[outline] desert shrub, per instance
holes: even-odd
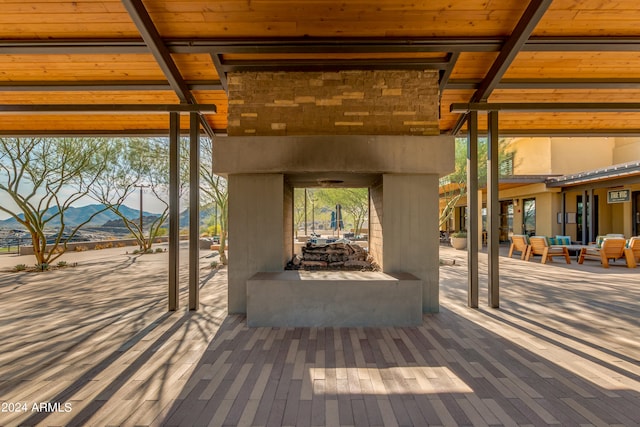
[[[60,261],[57,263],[57,267],[62,268],[68,266],[68,263],[65,261]]]
[[[49,264],[47,263],[43,263],[39,264],[35,264],[36,271],[37,270],[44,271],[49,270]]]
[[[27,266],[24,264],[19,264],[15,266],[14,267],[14,271],[22,271],[26,270]]]
[[[162,248],[156,248],[155,251],[156,253],[160,253],[164,251],[163,250]]]
[[[214,269],[218,268],[219,262],[217,261],[211,261],[210,266],[213,270]]]
[[[77,252],[80,252],[88,250],[88,248],[87,246],[80,245],[78,246],[77,246],[73,249]]]

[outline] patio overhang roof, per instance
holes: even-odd
[[[548,187],[552,188],[563,187],[561,188],[583,185],[596,184],[601,187],[634,182],[636,183],[640,182],[640,161],[635,161],[596,169],[588,171],[551,178],[546,182]]]
[[[95,0],[31,2],[12,0],[3,2],[0,30],[0,105],[64,104],[68,105],[107,104],[215,104],[218,113],[202,113],[202,128],[211,135],[227,132],[227,73],[246,71],[317,71],[355,69],[434,69],[439,71],[441,133],[458,134],[466,129],[467,110],[451,110],[451,104],[500,106],[500,135],[640,135],[640,111],[615,108],[640,102],[640,39],[637,32],[640,16],[636,3],[630,0],[614,2],[576,2],[568,0],[534,0],[527,2],[473,0],[461,3],[436,2],[401,4],[394,0],[383,0],[375,4],[326,0],[317,2],[268,0],[261,2],[221,2],[212,4],[195,0]],[[148,134],[169,132],[165,113],[123,116],[99,111],[43,116],[26,110],[19,114],[0,114],[0,135],[51,134]],[[512,103],[527,104],[527,111],[517,110]],[[479,120],[479,132],[486,132],[486,120]],[[567,111],[566,105],[581,107],[578,111]],[[180,128],[189,129],[188,121],[184,120]]]

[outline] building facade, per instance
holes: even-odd
[[[499,196],[500,204],[500,241],[507,241],[512,234],[542,235],[550,236],[561,235],[570,236],[572,241],[585,243],[594,241],[596,236],[611,233],[622,234],[627,237],[640,234],[640,138],[580,138],[536,137],[532,138],[514,138],[508,141],[507,150],[510,154],[508,161],[513,174],[501,176]],[[451,218],[442,228],[452,230],[467,229],[466,198],[462,197],[458,202]],[[481,190],[483,203],[483,218],[477,219],[485,224],[486,188]]]

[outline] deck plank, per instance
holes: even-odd
[[[614,268],[605,272],[590,265],[539,265],[501,257],[501,309],[467,309],[465,257],[445,249],[444,256],[456,257],[456,265],[441,266],[441,312],[425,315],[421,326],[410,328],[248,328],[244,315],[226,315],[226,269],[219,270],[212,276],[204,268],[200,311],[167,313],[163,259],[143,258],[134,263],[122,255],[99,265],[109,273],[98,273],[95,264],[38,275],[18,276],[0,271],[0,333],[4,338],[0,343],[0,401],[52,402],[71,403],[72,412],[0,413],[0,425],[207,425],[276,426],[499,425],[510,426],[567,425],[640,425],[640,347],[636,333],[640,328],[640,290],[637,285],[640,269]],[[181,307],[186,305],[186,287],[181,288]],[[127,286],[135,276],[137,286]],[[603,292],[613,297],[600,300]]]

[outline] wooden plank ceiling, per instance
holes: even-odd
[[[92,133],[137,134],[165,132],[169,122],[165,114],[143,114],[120,111],[97,114],[43,114],[34,106],[44,104],[90,104],[111,105],[192,103],[217,105],[217,114],[204,114],[210,132],[225,133],[227,121],[226,72],[248,70],[417,69],[439,69],[441,77],[441,133],[456,133],[465,131],[465,113],[450,113],[451,103],[530,103],[529,112],[505,111],[500,112],[500,133],[516,135],[595,134],[640,135],[640,110],[622,108],[640,100],[640,11],[635,0],[533,0],[529,2],[517,0],[377,0],[143,0],[102,1],[96,0],[0,0],[0,135]],[[618,103],[621,111],[537,111],[537,103]],[[33,111],[9,112],[13,105],[33,106]],[[479,128],[487,129],[482,114]],[[183,128],[188,127],[188,120],[182,119]]]

